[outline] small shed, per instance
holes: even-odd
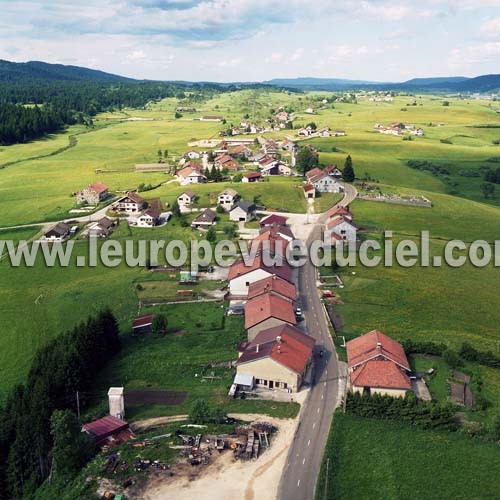
[[[234,379],[234,384],[237,385],[239,389],[244,390],[252,390],[254,386],[254,378],[252,375],[243,373],[237,373]]]

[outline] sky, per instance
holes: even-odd
[[[140,79],[207,81],[262,81],[275,78],[314,77],[357,79],[375,81],[402,81],[415,77],[448,76],[473,76],[500,72],[500,0],[231,0],[192,1],[188,0],[38,0],[0,1],[0,59],[21,62],[35,60],[88,67]]]

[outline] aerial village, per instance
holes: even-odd
[[[217,228],[221,216],[234,225],[234,235],[256,252],[250,265],[240,258],[228,269],[212,266],[198,274],[182,269],[165,269],[170,279],[178,280],[180,287],[174,300],[196,302],[206,300],[191,289],[208,280],[218,284],[209,299],[224,304],[225,317],[243,317],[246,338],[234,346],[234,360],[227,365],[234,375],[225,392],[225,398],[286,402],[303,401],[322,383],[336,393],[336,406],[342,406],[348,393],[404,397],[409,391],[425,402],[432,400],[423,374],[413,373],[403,346],[377,329],[337,345],[346,351],[346,361],[332,357],[330,335],[336,324],[332,314],[336,301],[335,287],[344,287],[342,280],[336,275],[326,278],[315,270],[310,279],[286,262],[286,250],[294,238],[306,241],[314,225],[321,226],[321,236],[326,245],[334,249],[345,243],[359,244],[361,231],[348,205],[359,195],[354,186],[345,181],[342,170],[334,164],[308,169],[303,176],[296,167],[301,141],[305,138],[346,136],[346,131],[308,125],[297,129],[281,140],[264,137],[268,131],[287,131],[292,116],[280,109],[272,122],[261,128],[249,121],[242,121],[238,127],[222,131],[220,138],[193,141],[188,144],[189,149],[176,162],[135,165],[136,170],[165,172],[174,178],[169,181],[184,188],[173,205],[135,190],[112,194],[103,182],[92,183],[76,193],[75,222],[59,222],[44,232],[44,242],[62,242],[74,237],[107,239],[123,223],[132,228],[152,229],[168,225],[179,216],[188,216],[193,234],[204,235]],[[112,498],[111,490],[133,494],[138,477],[161,477],[163,482],[176,485],[176,481],[200,479],[200,470],[223,460],[226,466],[256,461],[278,442],[276,420],[263,418],[240,422],[231,433],[211,432],[206,425],[178,423],[167,416],[147,423],[127,423],[129,405],[175,404],[184,400],[185,394],[159,390],[126,390],[124,385],[108,387],[107,415],[84,424],[82,428],[103,452],[105,478],[122,478],[121,489],[113,482],[103,481],[101,490],[104,498]],[[238,186],[250,183],[265,183],[269,177],[298,178],[302,194],[310,208],[305,215],[267,209],[256,200],[240,196]],[[149,309],[145,314],[140,309],[131,326],[131,336],[143,338],[154,334],[159,315]],[[454,390],[457,403],[471,407],[473,399],[469,378],[457,372]],[[374,130],[389,135],[423,135],[422,129],[400,123],[394,123],[387,127],[377,124]],[[206,183],[215,187],[214,205],[199,205],[197,187]],[[315,200],[325,194],[337,194],[337,201],[324,213],[316,214],[313,209]],[[338,374],[334,390],[325,374],[329,367]],[[201,116],[200,121],[225,122],[222,116]],[[172,431],[155,436],[154,429],[169,424]],[[168,442],[169,456],[163,460],[160,443]],[[201,382],[217,379],[216,370],[202,376]],[[223,422],[235,423],[239,415],[226,415]],[[229,181],[231,186],[216,190],[217,182]],[[317,327],[325,329],[330,341],[318,335]],[[306,145],[312,155],[318,154],[313,146]],[[319,309],[313,310],[310,304],[317,300]],[[315,114],[313,107],[304,113]]]

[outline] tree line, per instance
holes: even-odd
[[[0,408],[0,499],[16,499],[30,496],[49,475],[54,468],[54,462],[59,456],[59,470],[64,461],[60,460],[60,448],[54,448],[54,437],[59,434],[58,429],[65,425],[70,425],[71,413],[63,415],[54,412],[62,410],[77,410],[76,394],[78,390],[82,395],[79,400],[80,408],[84,408],[89,400],[84,394],[93,388],[96,375],[105,365],[109,359],[119,351],[120,347],[119,329],[115,318],[109,310],[104,310],[97,315],[80,324],[70,331],[52,340],[35,354],[26,382],[13,388]],[[73,461],[81,466],[82,457],[87,456],[75,442],[74,452],[81,457]]]

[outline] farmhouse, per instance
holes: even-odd
[[[211,226],[216,224],[216,219],[217,217],[215,212],[211,209],[207,208],[199,215],[194,219],[191,225],[192,229],[200,229],[207,228]]]
[[[44,234],[45,240],[56,242],[60,242],[69,237],[70,233],[70,226],[63,222],[59,222],[53,226],[47,231]]]
[[[159,212],[152,208],[149,208],[136,218],[135,217],[133,225],[140,227],[150,228],[154,227],[158,224],[159,216],[160,216]]]
[[[333,236],[336,235],[340,237],[341,240],[346,241],[356,241],[357,235],[357,228],[351,220],[344,216],[336,216],[327,223],[327,226],[325,232],[325,236],[335,237]],[[334,238],[338,240],[339,238]]]
[[[185,167],[176,173],[176,177],[181,185],[195,184],[202,183],[206,183],[207,179],[198,169],[190,167]]]
[[[275,275],[272,275],[250,284],[248,291],[248,299],[250,300],[256,297],[269,293],[279,296],[291,302],[295,301],[297,298],[297,291],[295,285]]]
[[[132,191],[127,193],[127,195],[121,198],[115,202],[114,207],[117,211],[123,212],[129,214],[135,214],[140,213],[142,209],[145,201],[137,192]]]
[[[215,166],[219,169],[225,169],[233,171],[237,171],[239,167],[239,165],[237,161],[231,156],[227,154],[223,154],[223,155],[218,156],[214,161]]]
[[[335,130],[333,135],[336,137],[345,136],[347,135],[345,131],[346,130]]]
[[[79,204],[86,203],[92,205],[96,205],[98,204],[109,196],[109,189],[105,184],[101,183],[93,183],[83,189],[77,193],[77,203]]]
[[[134,319],[132,326],[132,334],[135,335],[143,334],[147,334],[152,332],[152,326],[154,318],[153,314],[144,315],[138,316]]]
[[[88,229],[88,233],[89,237],[99,237],[103,238],[109,236],[113,230],[116,226],[116,222],[111,219],[107,217],[103,217],[103,218],[96,222],[91,224]]]
[[[328,173],[323,171],[323,172],[309,179],[309,183],[314,186],[316,191],[322,193],[340,193],[344,191],[344,188],[340,182]]]
[[[402,398],[412,386],[409,376],[410,366],[403,348],[400,344],[377,330],[375,330],[346,343],[350,388],[354,392],[358,392],[366,394],[383,394]]]
[[[267,266],[264,262],[263,254],[259,253],[247,263],[241,258],[231,266],[228,277],[229,283],[229,290],[231,298],[247,298],[249,286],[255,282],[270,276],[276,275],[289,282],[292,282],[292,270],[288,263],[284,262],[281,266]]]
[[[228,212],[238,200],[240,197],[236,190],[228,188],[222,192],[218,195],[218,199],[217,204],[223,207]]]
[[[280,325],[284,323],[291,325],[296,325],[296,319],[293,305],[290,301],[274,294],[267,293],[256,297],[248,301],[245,305],[245,327],[247,330],[248,340],[252,341],[258,333],[265,329]]]
[[[196,193],[191,190],[187,190],[177,197],[177,199],[178,205],[181,207],[185,207],[189,206],[194,202],[196,198]]]
[[[267,231],[254,238],[251,243],[249,242],[251,249],[255,249],[257,252],[264,253],[272,257],[285,257],[287,248],[290,242],[275,231]]]
[[[262,178],[262,174],[259,172],[256,172],[252,173],[244,174],[242,178],[242,182],[247,183],[253,182],[257,182],[261,180]]]
[[[315,342],[313,338],[294,327],[283,324],[262,331],[250,342],[245,343],[241,346],[243,350],[236,364],[237,375],[246,375],[254,378],[256,387],[271,389],[280,389],[289,392],[297,392],[300,388],[311,362]]]
[[[247,222],[254,219],[256,215],[256,207],[254,203],[249,201],[240,201],[231,209],[229,213],[229,217],[230,221],[241,222]]]

